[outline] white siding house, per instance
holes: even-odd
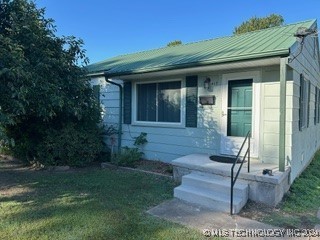
[[[291,169],[290,182],[294,180],[309,163],[320,146],[320,128],[319,117],[320,81],[319,48],[317,36],[310,31],[317,28],[316,19],[298,23],[222,38],[164,48],[116,57],[87,67],[94,84],[99,84],[101,91],[100,98],[104,111],[104,123],[119,127],[119,112],[123,110],[121,145],[132,147],[135,138],[142,132],[147,133],[148,142],[144,147],[145,159],[168,162],[190,154],[199,153],[211,155],[236,155],[248,130],[251,130],[251,156],[260,163],[279,165],[283,164]],[[112,82],[120,83],[123,87],[123,95],[120,96],[119,87],[106,82],[105,78]],[[200,100],[213,101],[213,104],[202,105]],[[293,36],[298,30],[305,35],[298,37]],[[119,97],[123,97],[123,105],[119,108]],[[281,121],[281,113],[285,114],[285,121]],[[280,93],[285,93],[285,99]]]

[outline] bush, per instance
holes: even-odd
[[[135,167],[135,164],[140,160],[143,155],[142,151],[141,153],[138,148],[135,148],[123,147],[120,153],[115,156],[112,161],[116,164],[120,166],[133,167]]]
[[[79,166],[83,166],[92,161],[96,159],[102,150],[103,146],[100,138],[98,129],[88,129],[82,128],[75,124],[71,123],[66,125],[63,129],[59,130],[55,130],[51,129],[47,131],[47,135],[42,143],[38,147],[38,161],[46,166],[59,165]]]

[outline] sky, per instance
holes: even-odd
[[[286,24],[312,19],[320,19],[320,0],[218,0],[92,0],[35,0],[37,6],[46,8],[46,17],[54,19],[57,27],[57,35],[75,36],[84,40],[87,56],[92,64],[115,56],[163,47],[169,42],[175,40],[180,40],[184,43],[193,42],[225,36],[232,35],[234,28],[253,16],[264,17],[273,13],[283,15]]]

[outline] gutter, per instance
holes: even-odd
[[[258,54],[254,53],[236,57],[234,56],[211,60],[207,60],[195,62],[177,64],[166,66],[162,66],[141,68],[136,70],[128,70],[124,71],[124,70],[114,72],[112,68],[104,72],[110,77],[114,77],[118,76],[140,74],[156,72],[191,68],[196,67],[201,67],[213,65],[233,63],[244,61],[247,61],[263,59],[275,57],[288,57],[290,54],[290,49],[283,49],[276,51],[271,51],[266,53]]]
[[[106,82],[116,86],[119,88],[120,95],[119,98],[119,114],[118,127],[119,125],[118,134],[118,152],[122,151],[121,150],[122,142],[122,105],[123,93],[123,89],[122,85],[114,82],[107,78],[107,74],[105,72],[101,72],[99,73],[95,73],[86,75],[89,77],[104,77],[104,79]]]

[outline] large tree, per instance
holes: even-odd
[[[179,45],[183,44],[182,43],[182,41],[180,40],[173,40],[175,41],[170,41],[172,42],[167,43],[167,47],[171,47]]]
[[[235,28],[233,33],[235,34],[239,34],[253,31],[282,25],[284,22],[283,16],[275,14],[271,14],[271,15],[264,17],[258,18],[260,17],[253,17],[246,21],[242,23],[242,24]]]
[[[38,9],[33,1],[23,0],[0,0],[0,122],[0,130],[2,134],[2,138],[13,139],[18,146],[29,144],[34,147],[32,152],[28,149],[24,149],[35,159],[38,147],[37,143],[43,142],[51,130],[60,130],[67,126],[75,128],[91,123],[91,129],[98,120],[98,105],[94,98],[89,84],[89,80],[84,78],[84,72],[82,66],[88,62],[84,52],[82,40],[71,36],[56,37],[56,28],[52,19],[46,19],[44,15],[45,9]],[[28,138],[29,142],[22,142]]]

